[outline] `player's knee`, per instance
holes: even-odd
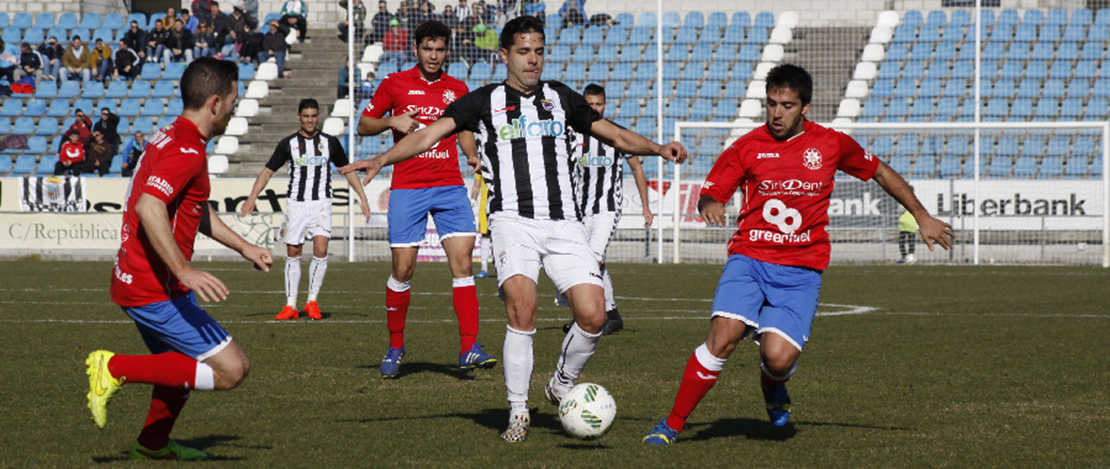
[[[762,356],[764,368],[774,376],[782,376],[788,374],[791,370],[795,362],[795,357],[784,354],[779,355],[766,355]]]
[[[217,390],[228,390],[236,388],[245,380],[249,373],[250,369],[249,359],[244,358],[221,369],[216,373],[215,386]]]
[[[591,334],[596,334],[601,332],[605,322],[606,317],[603,311],[599,314],[588,314],[584,315],[580,314],[575,314],[575,320],[579,327],[584,331]]]

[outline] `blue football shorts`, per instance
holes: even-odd
[[[150,352],[154,354],[175,351],[202,361],[220,352],[231,342],[232,338],[207,312],[198,305],[194,291],[190,291],[186,296],[133,308],[124,307],[123,310],[134,320],[141,335]]]
[[[712,317],[720,316],[741,321],[749,325],[749,331],[755,330],[755,341],[764,333],[775,333],[786,339],[800,351],[808,341],[817,308],[822,276],[820,271],[804,267],[778,265],[760,261],[735,253],[728,259],[715,293]]]
[[[388,217],[388,232],[390,247],[417,247],[425,240],[427,215],[431,214],[438,234],[441,240],[455,236],[475,236],[477,231],[474,213],[469,200],[465,186],[445,186],[417,189],[402,189],[390,191]]]

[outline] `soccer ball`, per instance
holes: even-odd
[[[600,437],[609,429],[616,417],[616,404],[610,393],[600,385],[591,383],[583,383],[575,386],[562,398],[559,408],[559,417],[564,428],[571,436],[582,439],[592,439]]]

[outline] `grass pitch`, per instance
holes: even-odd
[[[1110,320],[1105,303],[1110,271],[1086,267],[835,266],[825,273],[820,312],[791,388],[795,412],[788,426],[778,430],[767,423],[759,391],[756,348],[746,341],[730,359],[718,383],[695,412],[676,446],[644,448],[640,438],[668,413],[687,357],[704,339],[720,265],[611,265],[626,331],[603,339],[581,382],[598,382],[615,394],[619,418],[606,436],[590,443],[565,436],[541,389],[553,370],[567,312],[552,305],[552,287],[542,280],[540,323],[535,345],[536,366],[532,384],[533,427],[527,442],[511,445],[497,438],[508,420],[501,367],[467,373],[456,371],[458,344],[446,265],[419,264],[406,334],[408,351],[398,380],[380,380],[377,366],[388,344],[383,307],[388,264],[332,262],[320,299],[325,321],[272,322],[283,301],[281,268],[262,275],[243,263],[196,263],[218,275],[233,291],[227,302],[206,306],[252,358],[252,373],[242,387],[229,392],[194,392],[173,435],[178,441],[207,451],[223,467],[662,467],[717,467],[746,465],[804,467],[947,466],[952,467],[1090,467],[1110,465],[1110,348],[1106,347]],[[126,385],[112,401],[106,430],[95,430],[85,406],[84,357],[95,348],[135,354],[147,353],[131,321],[108,298],[110,262],[0,261],[0,377],[0,467],[131,467],[125,452],[143,424],[150,386]],[[491,279],[478,281],[483,323],[479,340],[490,354],[501,356],[505,311]]]

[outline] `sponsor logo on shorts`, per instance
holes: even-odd
[[[501,271],[507,269],[507,259],[506,252],[502,251],[498,256],[497,260],[498,270]]]

